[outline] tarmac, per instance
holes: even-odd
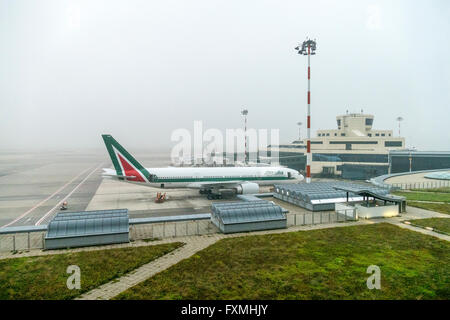
[[[219,201],[238,201],[235,197],[219,200],[209,200],[197,190],[187,189],[162,189],[121,182],[102,177],[102,168],[111,168],[112,164],[106,152],[101,150],[93,153],[67,152],[3,153],[0,157],[0,227],[25,226],[47,224],[58,211],[62,201],[68,201],[68,211],[77,211],[111,209],[127,208],[131,218],[136,218],[205,213],[210,212],[211,203]],[[166,167],[170,162],[169,156],[161,155],[140,154],[136,156],[147,167]],[[155,203],[156,192],[166,192],[168,200],[163,203]],[[261,192],[268,192],[270,187],[261,187]]]
[[[0,227],[13,226],[44,224],[59,210],[59,205],[65,198],[70,204],[70,208],[75,211],[80,210],[85,210],[102,181],[100,169],[102,165],[108,166],[105,158],[96,154],[89,154],[83,155],[66,152],[53,153],[43,152],[41,153],[19,153],[1,154],[0,159]]]
[[[106,178],[102,182],[86,209],[87,210],[116,209],[127,208],[129,211],[130,218],[155,217],[161,216],[182,215],[202,213],[207,213],[211,212],[211,202],[240,201],[235,197],[231,197],[218,200],[208,200],[205,195],[200,195],[198,190],[194,189],[179,188],[171,189],[163,189],[127,183]],[[161,204],[155,202],[157,192],[161,192],[166,193],[167,200]],[[264,186],[259,188],[261,192],[268,192],[270,187]]]
[[[425,178],[425,175],[429,174],[429,172],[424,172],[420,173],[414,173],[396,176],[394,176],[384,180],[385,183],[390,184],[397,184],[426,183],[431,183],[429,184],[435,183],[439,181],[445,182],[447,180],[442,180]]]

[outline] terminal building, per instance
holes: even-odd
[[[333,178],[340,177],[346,179],[365,180],[377,176],[389,173],[403,172],[419,170],[450,168],[450,152],[428,152],[412,150],[407,150],[405,146],[405,138],[394,135],[392,130],[373,130],[374,116],[369,114],[357,113],[348,113],[336,117],[337,129],[317,130],[317,136],[311,138],[311,151],[312,155],[311,174],[317,177],[328,177]],[[268,146],[269,156],[274,151],[278,151],[280,164],[304,173],[306,165],[306,139],[301,139],[288,144],[281,144],[277,146]]]

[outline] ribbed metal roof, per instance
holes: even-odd
[[[270,205],[274,204],[265,200],[257,200],[255,201],[248,201],[234,202],[230,202],[212,203],[211,207],[213,212],[221,208],[225,208],[232,209],[230,208],[257,207]]]
[[[344,182],[345,181],[321,181],[317,182],[292,184],[282,184],[274,185],[276,193],[296,198],[305,202],[312,203],[319,201],[346,198],[347,192],[342,190],[338,190],[335,188],[350,188],[349,190],[357,191],[363,188],[377,194],[384,195],[389,194],[389,189],[378,187],[368,184]],[[349,191],[349,198],[358,198],[359,196],[357,193]]]
[[[97,210],[93,211],[73,212],[60,212],[52,219],[55,220],[64,220],[83,219],[87,219],[103,217],[104,217],[106,213],[108,216],[122,216],[123,214],[127,215],[129,210],[125,209],[112,209],[110,210]]]
[[[282,211],[281,207],[271,202],[263,200],[258,201],[243,202],[227,203],[213,203],[212,208],[213,213],[224,225],[231,224],[268,221],[284,220],[286,219]]]
[[[129,224],[128,209],[120,209],[118,210],[105,210],[97,211],[75,212],[70,212],[58,213],[49,224],[46,239],[95,235],[123,233],[128,233],[129,229]]]

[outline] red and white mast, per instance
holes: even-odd
[[[310,56],[315,54],[316,46],[316,42],[308,39],[309,40],[304,41],[301,47],[299,46],[295,48],[299,54],[308,55],[308,63],[307,78],[308,82],[307,99],[307,152],[306,175],[306,183],[311,183],[311,164],[312,160],[311,149],[311,140],[310,142],[311,136],[310,132],[311,126],[311,115],[310,104],[311,100],[310,87],[310,74],[311,76],[310,67]]]

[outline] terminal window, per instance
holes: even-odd
[[[385,141],[385,147],[401,147],[402,145],[402,141]]]

